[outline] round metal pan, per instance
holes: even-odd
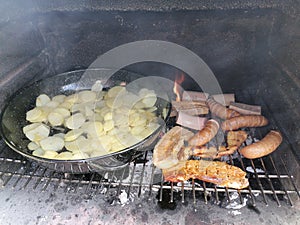
[[[124,70],[120,70],[108,78],[109,69],[90,69],[88,70],[81,70],[69,72],[58,75],[35,82],[17,91],[8,102],[1,115],[1,134],[4,140],[10,148],[29,159],[34,161],[47,168],[60,172],[79,173],[87,173],[92,171],[115,170],[122,168],[144,151],[152,149],[156,143],[159,135],[164,129],[165,123],[168,119],[171,108],[168,91],[169,88],[152,78],[150,83],[149,79],[143,80],[143,76],[135,73]],[[143,87],[150,88],[155,91],[158,96],[156,104],[160,124],[159,128],[146,138],[133,146],[107,155],[79,160],[62,160],[46,159],[32,155],[27,146],[30,141],[26,138],[22,130],[25,125],[30,124],[26,120],[26,112],[35,107],[35,101],[36,97],[43,93],[52,97],[59,94],[70,94],[80,90],[89,89],[99,79],[105,88],[109,88],[120,84],[126,84],[127,88],[133,87],[133,89],[138,90]]]

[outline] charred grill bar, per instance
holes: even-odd
[[[255,160],[245,160],[238,154],[228,157],[229,162],[247,171],[250,184],[249,188],[238,191],[219,187],[204,182],[192,181],[182,184],[164,182],[162,175],[152,164],[152,152],[147,152],[123,170],[114,172],[107,172],[105,177],[95,173],[80,175],[58,173],[41,167],[21,157],[0,142],[0,179],[3,187],[0,193],[4,196],[16,190],[18,194],[28,192],[37,196],[56,194],[61,197],[67,193],[73,196],[89,195],[94,197],[103,196],[111,202],[120,200],[122,195],[137,202],[141,199],[150,199],[156,204],[148,206],[150,211],[158,205],[175,209],[180,214],[193,215],[201,221],[213,222],[236,222],[247,221],[252,212],[244,211],[240,217],[230,218],[219,217],[209,218],[204,212],[211,210],[224,213],[223,208],[235,202],[261,211],[260,217],[271,216],[269,223],[287,215],[292,222],[299,215],[300,161],[299,97],[300,93],[299,58],[299,3],[292,1],[231,1],[190,1],[185,3],[178,1],[153,1],[149,3],[141,3],[137,1],[81,1],[77,2],[61,1],[1,2],[0,13],[0,104],[1,111],[9,98],[16,90],[32,81],[75,69],[87,68],[98,56],[119,45],[134,41],[150,39],[170,41],[186,47],[200,56],[211,68],[225,93],[235,93],[238,100],[245,103],[262,106],[262,112],[270,121],[270,128],[278,129],[283,133],[284,141],[280,148],[270,156]],[[159,75],[174,80],[177,73],[182,72],[172,67],[156,63],[141,63],[125,68],[146,75]],[[187,76],[182,85],[186,90],[199,90],[198,86]],[[266,134],[267,129],[250,129],[252,141]],[[203,203],[212,203],[201,209],[204,213],[196,216],[188,210],[193,206],[197,209]],[[24,204],[29,207],[28,199],[23,198]],[[193,219],[187,216],[189,222],[193,224]],[[3,198],[3,205],[10,203]]]

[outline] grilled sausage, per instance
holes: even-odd
[[[219,125],[217,121],[212,119],[207,121],[204,128],[198,132],[188,140],[188,145],[191,146],[200,146],[204,145],[210,141],[217,133],[219,129]]]
[[[235,111],[236,110],[226,108],[225,106],[215,101],[214,99],[210,98],[206,101],[206,103],[210,110],[212,114],[213,114],[222,119],[227,119],[238,116],[241,114]]]
[[[234,117],[224,121],[223,122],[221,126],[222,130],[226,131],[229,130],[236,130],[243,127],[259,127],[264,126],[268,124],[268,120],[264,116],[256,115],[243,115],[245,116],[240,116]]]
[[[240,152],[245,158],[252,159],[259,158],[267,155],[271,153],[276,150],[279,145],[280,145],[282,141],[282,137],[281,133],[277,131],[271,130],[263,139],[257,142],[247,146],[240,150]]]

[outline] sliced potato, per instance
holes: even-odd
[[[78,93],[76,93],[71,95],[70,95],[65,98],[64,101],[65,102],[71,103],[74,104],[78,102],[79,100],[79,98]]]
[[[104,121],[112,120],[113,114],[111,111],[109,112],[107,112],[104,116]]]
[[[65,98],[67,97],[64,95],[57,95],[53,97],[52,100],[53,101],[60,102],[58,103],[63,103]]]
[[[73,156],[71,152],[62,152],[58,154],[55,156],[55,159],[66,160],[71,160]]]
[[[136,126],[131,129],[131,133],[135,136],[137,136],[142,132],[144,131],[145,127],[146,126]]]
[[[43,156],[41,157],[51,159],[55,159],[55,157],[59,154],[55,151],[45,151]]]
[[[51,100],[49,96],[45,94],[42,94],[38,96],[36,100],[36,105],[37,107],[46,105],[46,104],[50,102]]]
[[[103,126],[103,130],[107,132],[108,131],[112,130],[114,127],[114,121],[112,120],[108,120],[104,122]]]
[[[40,108],[36,107],[26,113],[26,120],[32,122],[38,122],[35,120],[39,120],[37,119],[42,115],[43,111]]]
[[[40,143],[41,148],[46,151],[58,151],[63,149],[64,145],[64,140],[62,138],[55,136],[49,136],[51,137],[47,137],[41,140]]]
[[[111,147],[110,152],[116,152],[126,148],[126,146],[119,142],[115,142]]]
[[[48,119],[49,123],[53,126],[59,126],[63,124],[64,120],[63,114],[62,116],[60,113],[54,112],[52,112],[48,114]]]
[[[64,101],[64,102],[59,105],[60,108],[64,108],[69,110],[70,109],[71,109],[74,104],[75,103],[69,102]]]
[[[51,112],[55,112],[60,114],[64,117],[63,118],[69,117],[70,116],[70,112],[67,108],[59,107],[57,108],[56,108]]]
[[[49,136],[50,131],[50,127],[47,126],[47,125],[40,123],[35,123],[24,127],[23,130],[24,133],[27,138],[32,141],[37,143],[41,140]]]
[[[89,158],[89,155],[87,153],[81,152],[77,152],[73,154],[72,155],[72,159],[76,160],[79,159],[84,159]]]
[[[156,95],[148,95],[142,99],[143,104],[144,102],[145,107],[149,108],[154,106],[157,100],[157,99]]]
[[[90,136],[94,137],[95,136],[101,136],[103,133],[103,124],[101,122],[97,122],[98,121],[94,122],[89,122],[86,128],[85,127],[86,134],[87,132]]]
[[[96,93],[92,91],[86,90],[82,91],[81,90],[78,94],[79,100],[81,102],[94,102],[96,99]]]
[[[72,141],[78,138],[83,132],[83,130],[81,129],[74,129],[69,131],[65,134],[64,139],[66,141]]]
[[[34,142],[30,142],[27,146],[29,150],[35,150],[41,147],[36,143]]]
[[[121,86],[114,86],[116,87],[112,87],[111,90],[110,88],[107,94],[108,97],[110,98],[114,98],[118,95],[123,94],[123,96],[126,92],[126,91],[125,87]]]
[[[96,157],[106,155],[110,153],[106,151],[97,150],[93,150],[95,151],[91,152],[90,156],[92,157]]]
[[[42,157],[43,157],[45,153],[45,151],[43,149],[39,148],[38,148],[36,149],[31,153],[35,156]]]
[[[105,101],[106,104],[109,108],[114,109],[121,107],[123,103],[123,99],[117,97],[115,98],[107,98]]]
[[[46,106],[50,108],[56,108],[59,104],[60,106],[60,102],[55,101],[51,101],[49,102],[44,106]]]
[[[67,128],[72,129],[76,129],[80,128],[81,124],[82,126],[86,120],[85,116],[81,113],[76,113],[65,120],[65,124]]]
[[[84,142],[81,142],[87,139],[83,136],[79,136],[78,138],[71,141],[65,141],[65,148],[70,151],[75,152],[81,152],[81,148],[83,147],[85,147],[79,144]]]

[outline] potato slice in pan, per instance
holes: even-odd
[[[50,132],[50,127],[47,126],[47,125],[40,123],[34,123],[29,125],[28,125],[23,128],[23,131],[26,137],[30,140],[36,143],[39,143],[39,141],[49,136]]]
[[[52,151],[48,150],[50,151],[45,151],[43,156],[42,154],[43,159],[44,158],[53,159],[55,159],[55,157],[59,154],[55,151]]]
[[[55,159],[66,160],[71,160],[73,156],[74,155],[70,152],[62,152],[58,154],[55,156]]]
[[[123,95],[126,94],[126,90],[125,87],[121,86],[116,86],[111,88],[110,88],[108,92],[107,91],[107,96],[110,98],[114,98],[119,95]]]
[[[30,142],[27,146],[29,150],[35,150],[41,147],[36,143],[34,142]]]
[[[37,107],[46,105],[48,103],[51,101],[50,97],[45,94],[43,94],[39,95],[36,99],[36,105]]]
[[[143,97],[142,101],[147,109],[148,108],[149,108],[154,106],[157,100],[157,95],[156,97],[155,93],[151,93],[147,94],[147,95]]]
[[[55,136],[50,136],[45,138],[40,141],[40,145],[43,150],[48,151],[46,150],[53,151],[57,151],[62,150],[65,144],[63,139],[59,137]]]
[[[71,109],[74,104],[75,103],[69,102],[64,101],[64,102],[59,105],[60,108],[64,108],[68,110]]]
[[[64,102],[66,102],[74,104],[78,102],[79,100],[79,98],[78,93],[73,94],[65,97],[67,98],[64,99]]]
[[[48,115],[48,122],[53,126],[59,126],[63,124],[64,120],[63,114],[62,116],[60,113],[54,112],[50,112]]]
[[[79,101],[80,102],[85,102],[83,103],[90,102],[94,102],[96,100],[96,96],[97,96],[95,92],[87,90],[83,90],[85,91],[81,91],[78,93]]]
[[[73,160],[84,159],[89,158],[89,155],[87,153],[81,152],[77,152],[73,154],[72,153],[72,158]]]
[[[64,117],[62,118],[65,118],[70,116],[70,111],[67,109],[62,107],[58,107],[52,110],[52,112],[55,112],[60,114]]]
[[[85,116],[81,113],[76,113],[65,120],[65,126],[70,129],[76,129],[80,128],[81,124],[82,126],[86,120]]]
[[[105,101],[106,104],[109,108],[114,109],[121,107],[123,103],[123,99],[121,97],[118,97],[114,98],[107,98]]]
[[[103,130],[103,124],[101,122],[97,122],[97,121],[95,122],[88,122],[85,128],[83,129],[83,128],[81,129],[85,132],[90,136],[94,137],[95,136],[101,136],[103,133],[104,135]]]
[[[36,122],[37,119],[38,121],[38,119],[42,114],[43,113],[41,109],[37,107],[34,108],[26,113],[26,120],[32,122]]]
[[[48,102],[45,106],[51,108],[56,108],[59,104],[60,106],[60,103],[56,101],[52,101]]]
[[[112,120],[108,120],[104,122],[103,126],[103,130],[106,132],[112,130],[114,127],[114,121]]]
[[[58,103],[63,103],[66,97],[65,95],[57,95],[53,97],[52,100],[53,101],[60,102]]]
[[[72,141],[78,138],[83,132],[83,130],[81,129],[74,129],[69,131],[65,134],[64,139],[64,140],[68,142],[71,141]]]
[[[36,149],[31,153],[35,156],[42,157],[43,157],[45,153],[45,151],[43,149],[39,148],[38,148]]]

